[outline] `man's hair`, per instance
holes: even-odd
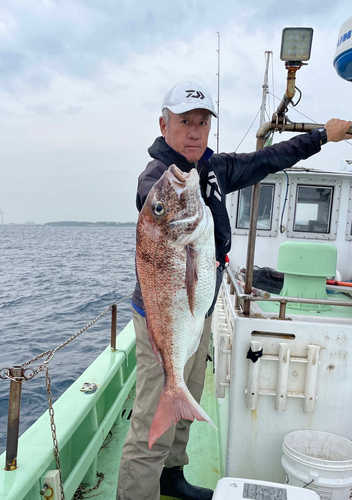
[[[166,123],[167,125],[169,122],[170,116],[168,108],[164,108],[162,111],[162,116]]]

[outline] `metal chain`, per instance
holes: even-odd
[[[104,311],[84,327],[75,334],[55,348],[44,352],[38,355],[27,361],[20,366],[24,369],[23,376],[19,377],[13,377],[10,375],[11,369],[7,367],[0,369],[0,379],[9,379],[15,382],[26,382],[32,379],[40,372],[46,369],[47,365],[51,360],[54,357],[55,353],[70,343],[87,330],[94,324],[98,321],[111,310],[113,306],[117,306],[119,304],[123,302],[132,296],[132,292],[117,302],[111,305]],[[46,355],[47,357],[42,364],[38,365],[36,369],[28,368],[26,369],[29,365],[45,357]],[[25,373],[29,371],[29,375]]]
[[[104,479],[105,477],[104,473],[97,472],[96,475],[99,479],[96,485],[90,488],[80,485],[77,489],[74,495],[72,500],[80,500],[86,498],[82,495],[85,495],[99,488],[99,487],[101,483]]]
[[[65,500],[65,496],[63,487],[62,474],[60,463],[60,460],[58,444],[56,432],[56,427],[54,419],[54,411],[52,401],[51,384],[51,380],[49,374],[49,367],[45,366],[46,371],[46,375],[45,379],[47,388],[47,396],[49,407],[49,412],[52,435],[54,452],[56,464],[56,469],[59,471],[60,485],[61,500]]]

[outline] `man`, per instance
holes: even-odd
[[[231,245],[231,228],[225,205],[226,194],[256,183],[271,173],[290,167],[296,163],[320,151],[321,145],[328,141],[338,141],[350,137],[345,134],[352,123],[335,119],[330,120],[323,129],[310,132],[250,154],[214,154],[207,146],[212,115],[217,117],[212,98],[206,90],[194,82],[188,81],[177,85],[167,93],[162,105],[162,116],[159,120],[162,137],[158,137],[148,151],[153,159],[139,178],[137,194],[137,207],[140,211],[151,188],[171,164],[176,164],[182,171],[189,172],[193,167],[198,170],[202,195],[213,214],[218,270],[217,288],[214,302],[220,285],[226,257]],[[183,476],[183,466],[189,462],[186,450],[191,422],[183,419],[160,437],[150,451],[148,445],[148,434],[164,382],[164,373],[152,350],[148,337],[140,290],[137,282],[133,300],[133,316],[136,335],[137,375],[137,386],[130,428],[124,447],[120,467],[117,496],[117,500],[159,500],[160,494],[182,500],[211,500],[213,492],[209,489],[190,485]],[[205,320],[203,335],[198,350],[187,362],[184,375],[185,381],[192,394],[199,403],[203,389],[213,304]]]

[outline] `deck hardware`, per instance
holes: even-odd
[[[40,491],[40,495],[45,497],[47,498],[53,495],[54,492],[53,491],[49,482],[46,482],[43,487]],[[49,495],[46,494],[47,490],[49,494]]]
[[[128,352],[126,350],[119,348],[120,349],[115,349],[114,352],[123,352],[125,355],[126,366],[128,367]]]
[[[286,309],[287,301],[283,300],[280,301],[279,318],[280,320],[284,320],[285,319]]]
[[[247,408],[253,410],[257,409],[258,400],[259,392],[259,377],[262,357],[259,357],[256,363],[253,362],[249,363],[248,374],[248,379],[247,402]],[[263,343],[259,341],[250,341],[250,347],[253,352],[257,352],[262,351],[263,347]]]
[[[275,396],[275,410],[281,412],[286,411],[286,405],[287,397],[304,398],[303,411],[308,414],[314,414],[317,397],[316,393],[317,387],[320,347],[319,345],[307,345],[307,357],[290,356],[291,344],[284,342],[279,344],[279,351],[278,355],[264,354],[259,360],[259,365],[252,363],[249,364],[248,378],[248,387],[244,390],[247,397],[247,407],[251,410],[257,409],[258,399],[258,395]],[[275,389],[261,389],[259,379],[260,373],[259,366],[263,362],[274,361],[278,363],[277,376],[277,380]],[[305,379],[305,386],[303,392],[293,391],[288,390],[290,366],[291,362],[307,364]],[[296,378],[298,374],[295,370],[292,374]]]
[[[116,304],[113,304],[111,307],[111,314],[112,312],[111,319],[111,348],[114,350],[116,350],[116,337],[117,317],[117,309]]]
[[[318,373],[319,357],[321,347],[317,345],[308,345],[308,356],[307,354],[308,363],[306,375],[305,392],[305,398],[303,411],[308,414],[313,414],[315,409],[316,398],[317,384]]]
[[[289,371],[290,363],[290,354],[291,344],[285,343],[279,343],[279,363],[277,381],[276,389],[276,393],[275,410],[281,412],[286,411],[287,392]]]
[[[22,366],[15,366],[9,370],[9,375],[11,378],[9,400],[8,418],[7,435],[6,458],[5,471],[11,471],[17,469],[17,456],[19,432],[20,407],[21,401],[22,381],[20,381],[23,374],[23,370]]]
[[[247,353],[246,358],[251,360],[254,363],[256,363],[261,356],[262,358],[263,353],[263,349],[257,350],[259,351],[254,351],[253,352],[252,347],[251,345]]]
[[[98,388],[97,384],[93,383],[84,383],[80,391],[86,393],[86,394],[90,394],[95,393]]]

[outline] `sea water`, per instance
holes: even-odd
[[[44,351],[55,348],[78,331],[113,303],[121,299],[133,291],[135,279],[135,227],[64,227],[34,226],[22,227],[0,226],[0,369],[21,364]],[[57,352],[49,364],[49,373],[52,383],[52,392],[54,402],[108,345],[110,340],[111,316],[110,312],[75,340]],[[44,370],[22,386],[20,435],[48,408]],[[0,379],[0,454],[6,446],[9,381]],[[131,320],[131,298],[117,306],[117,333]]]

